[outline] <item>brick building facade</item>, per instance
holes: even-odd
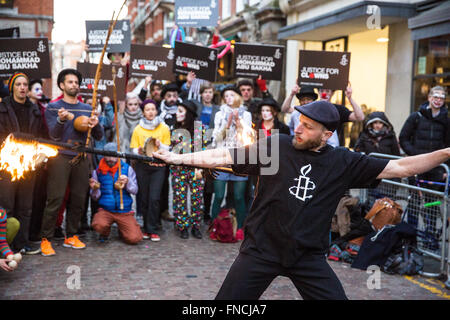
[[[52,32],[54,21],[54,0],[0,0],[0,29],[6,29],[18,27],[20,28],[20,35],[22,38],[37,37],[44,37],[49,39],[49,43],[51,43],[52,37]],[[51,79],[44,79],[44,92],[46,96],[51,97],[52,95],[52,84]]]

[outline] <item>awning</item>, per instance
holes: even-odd
[[[412,40],[417,40],[439,36],[449,34],[450,26],[450,1],[447,1],[442,4],[437,6],[434,8],[424,12],[408,20],[408,26],[411,30],[411,34]]]
[[[360,1],[360,2],[332,11],[320,16],[283,27],[279,30],[278,39],[287,40],[303,40],[322,41],[342,37],[351,34],[369,30],[367,22],[372,13],[372,6],[378,6],[380,9],[380,27],[382,28],[387,25],[406,20],[416,14],[416,8],[414,4],[374,1]]]

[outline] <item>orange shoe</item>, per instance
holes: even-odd
[[[87,246],[82,242],[81,242],[77,236],[72,236],[74,237],[66,238],[63,244],[64,247],[67,247],[75,249],[83,249]]]
[[[45,238],[43,238],[41,242],[41,254],[44,256],[50,256],[55,255],[55,251],[53,249],[50,241],[49,241]]]

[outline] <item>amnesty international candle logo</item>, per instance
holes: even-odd
[[[313,197],[312,195],[307,195],[309,191],[313,191],[316,187],[315,183],[311,181],[309,177],[307,177],[312,168],[310,164],[301,168],[301,175],[297,178],[293,180],[298,181],[298,182],[297,186],[292,186],[294,187],[289,188],[290,193],[296,197],[298,199],[304,201]]]

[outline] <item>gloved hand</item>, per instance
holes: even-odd
[[[256,80],[256,82],[258,86],[261,91],[261,92],[265,92],[267,91],[267,87],[266,80],[261,78],[263,77],[261,76],[259,76]]]

